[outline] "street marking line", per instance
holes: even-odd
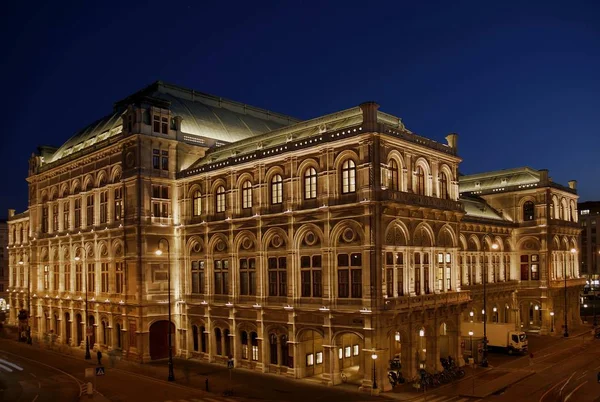
[[[564,400],[564,402],[567,402],[568,400],[571,396],[574,393],[580,388],[588,382],[587,379],[586,381],[582,383],[578,386],[569,394],[567,396]]]
[[[31,373],[28,373],[35,378],[37,378],[35,374]]]
[[[35,402],[39,396],[39,394],[36,394],[35,398],[31,401],[34,402]]]
[[[1,364],[0,363],[0,368],[1,368],[7,371],[8,372],[12,372],[14,371],[10,368]]]
[[[575,375],[576,371],[571,374],[571,375],[560,390],[559,392],[561,396],[563,390],[570,381],[573,376]]]
[[[23,371],[23,368],[17,365],[7,361],[3,359],[0,359],[0,363],[2,363],[6,365],[10,366],[20,371]]]
[[[555,388],[561,384],[561,383],[566,380],[561,380],[549,389],[540,397],[539,402],[542,402],[546,395],[552,391]]]

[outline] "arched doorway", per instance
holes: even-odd
[[[89,345],[90,349],[92,349],[96,342],[96,337],[95,339],[96,334],[95,327],[95,319],[93,315],[89,315],[88,320],[88,333],[92,333],[89,337]]]
[[[334,375],[339,373],[340,379],[346,382],[361,385],[364,375],[364,370],[362,369],[364,357],[363,346],[363,341],[357,334],[348,332],[337,334],[334,339],[334,343],[336,346],[334,353],[335,364],[333,361]],[[340,383],[335,380],[334,383]]]
[[[65,343],[68,345],[72,344],[71,343],[71,324],[70,316],[69,312],[65,312],[64,316],[65,324]]]
[[[308,329],[301,332],[298,338],[299,351],[298,356],[301,361],[299,362],[298,366],[300,370],[299,377],[310,377],[320,375],[323,373],[323,358],[323,338],[321,334],[315,330]]]
[[[175,329],[175,325],[165,320],[161,320],[153,323],[150,327],[149,335],[150,351],[150,356],[152,360],[164,358],[168,357],[168,339],[169,331],[170,329],[172,344],[172,350],[174,350],[175,336],[174,337]]]
[[[84,327],[85,323],[83,322],[81,314],[77,314],[76,316],[77,334],[77,346],[81,345],[83,341],[83,337]]]

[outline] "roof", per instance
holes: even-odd
[[[468,218],[491,220],[495,221],[510,222],[509,220],[479,197],[467,197],[461,196],[459,200],[463,206],[465,211],[465,218],[470,219]]]
[[[500,189],[508,187],[523,186],[540,183],[540,171],[527,167],[515,168],[461,176],[459,178],[459,193]]]
[[[114,104],[114,112],[92,123],[78,132],[61,146],[45,163],[53,162],[105,139],[120,134],[122,130],[122,115],[129,104],[158,104],[162,107],[171,109],[172,115],[182,117],[181,128],[182,133],[214,139],[222,143],[228,143],[238,141],[283,127],[300,121],[292,117],[196,91],[158,81]]]

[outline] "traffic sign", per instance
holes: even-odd
[[[98,376],[104,376],[105,374],[105,370],[103,366],[99,366],[101,367],[96,367],[95,372],[97,377]]]
[[[233,369],[234,367],[234,361],[233,359],[229,359],[227,362],[227,368],[229,369]]]

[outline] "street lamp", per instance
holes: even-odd
[[[375,352],[371,355],[373,366],[373,389],[375,390],[377,389],[376,374],[376,363],[377,355]]]
[[[550,312],[551,320],[551,332],[554,332],[554,317],[555,313],[552,311]]]
[[[473,338],[474,333],[471,329],[469,332],[468,330],[468,334],[470,338],[470,343],[471,357],[474,358],[473,347],[473,341],[472,336]]]
[[[486,317],[487,309],[487,293],[486,289],[487,277],[487,270],[489,269],[489,265],[484,267],[483,276],[483,308],[482,312],[483,316],[483,328],[484,332],[483,343],[483,349],[481,365],[483,367],[488,367],[488,361],[487,356],[488,352],[487,339],[487,315]],[[492,250],[497,250],[499,246],[495,243],[492,243],[491,246]],[[491,259],[487,261],[491,261]]]
[[[569,336],[568,331],[567,308],[568,310],[567,303],[567,282],[566,267],[567,263],[563,264],[564,284],[564,333],[564,337],[568,337]],[[577,251],[574,247],[570,250],[574,257]]]
[[[169,322],[167,327],[168,329],[168,381],[175,381],[174,375],[172,350],[171,327],[171,289],[170,266],[170,246],[168,240],[165,238],[161,238],[158,243],[158,247],[155,253],[157,256],[161,256],[163,252],[160,247],[161,242],[165,242],[167,246],[167,250],[168,286],[168,320]]]
[[[27,312],[27,330],[26,334],[27,338],[26,343],[32,345],[31,330],[31,322],[30,324],[31,316],[31,299],[30,295],[31,283],[31,277],[30,279],[31,271],[31,266],[29,263],[27,267],[28,268],[27,285],[27,305],[28,303]],[[23,260],[21,260],[17,263],[21,266],[21,270],[24,264]]]
[[[85,266],[85,273],[84,278],[85,276],[85,318],[86,336],[86,340],[85,359],[90,360],[91,358],[89,341],[88,328],[90,328],[89,324],[88,301],[88,279],[87,264],[81,264]],[[75,255],[74,259],[77,263],[81,261],[81,257],[77,256],[77,251],[81,250],[81,246],[75,250]]]

